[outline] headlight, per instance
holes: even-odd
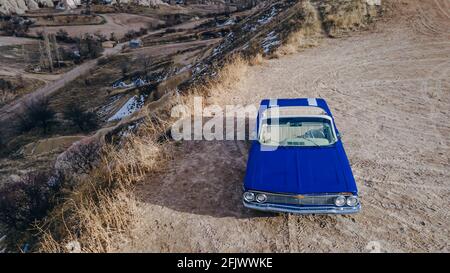
[[[255,194],[251,192],[245,192],[243,196],[244,200],[248,202],[251,202],[255,200]]]
[[[257,194],[256,199],[256,201],[260,203],[264,203],[267,199],[267,196],[264,194]]]
[[[335,205],[339,207],[344,206],[346,203],[346,198],[343,196],[338,196],[335,200]]]
[[[352,207],[357,205],[358,203],[358,198],[355,196],[350,196],[348,197],[347,198],[346,203],[347,205]]]

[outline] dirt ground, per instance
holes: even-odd
[[[448,121],[450,105],[450,1],[400,1],[397,10],[390,20],[378,23],[375,29],[339,39],[326,39],[317,47],[283,58],[267,61],[261,66],[251,67],[236,90],[223,94],[216,94],[214,100],[220,104],[257,104],[262,98],[305,97],[325,97],[334,114],[337,125],[343,135],[343,140],[360,192],[362,210],[359,214],[347,216],[268,214],[246,210],[241,203],[241,188],[246,166],[248,143],[231,141],[207,141],[185,142],[176,148],[176,158],[163,173],[154,175],[136,189],[141,209],[140,220],[132,232],[132,238],[121,245],[117,251],[156,252],[354,252],[380,251],[385,252],[448,252],[450,248],[449,218],[450,194],[450,126]]]
[[[28,65],[37,63],[39,61],[37,55],[39,51],[38,41],[34,39],[20,37],[0,36],[0,61],[1,65],[0,70],[0,77],[5,76],[16,76],[20,75],[25,78],[36,80],[40,82],[47,82],[52,81],[58,78],[58,75],[29,73],[24,70]]]
[[[32,44],[37,42],[33,39],[18,37],[4,36],[0,36],[0,46],[5,46],[9,45],[9,46],[13,45]]]
[[[34,27],[30,29],[31,34],[35,35],[40,32],[44,30],[49,33],[55,33],[62,28],[67,31],[69,36],[74,37],[78,37],[86,33],[90,33],[93,34],[97,32],[104,34],[108,39],[112,31],[117,37],[121,37],[130,30],[138,30],[141,28],[147,28],[149,23],[150,24],[156,25],[163,22],[161,20],[153,18],[147,16],[143,16],[131,14],[121,13],[117,13],[115,14],[105,14],[101,15],[105,18],[106,22],[107,23],[95,25],[84,25],[60,26]]]

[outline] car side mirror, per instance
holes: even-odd
[[[337,139],[341,140],[342,138],[342,133],[338,133],[337,135]]]

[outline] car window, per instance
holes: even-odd
[[[336,140],[335,134],[330,120],[325,118],[315,117],[300,117],[291,118],[267,119],[263,120],[261,125],[259,137],[259,142],[266,145],[287,146],[327,146],[333,144]]]

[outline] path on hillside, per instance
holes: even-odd
[[[37,98],[40,98],[48,96],[52,94],[72,81],[78,77],[84,74],[88,71],[96,66],[98,59],[94,59],[83,62],[83,63],[64,73],[62,73],[58,79],[49,83],[42,87],[37,89],[31,93],[24,96],[0,108],[0,123],[6,121],[15,115],[25,104],[30,102]],[[113,48],[107,48],[101,56],[110,56],[119,53],[123,45],[124,44],[120,44]]]
[[[221,104],[257,104],[262,98],[293,97],[321,97],[327,100],[333,112],[356,178],[362,201],[362,212],[356,215],[340,216],[305,216],[257,213],[243,208],[241,201],[241,188],[246,165],[247,143],[228,141],[207,141],[185,142],[176,150],[176,157],[164,173],[154,175],[137,188],[142,214],[131,239],[120,246],[119,251],[190,252],[226,251],[277,252],[394,251],[449,251],[450,163],[450,115],[450,31],[449,1],[411,1],[406,5],[399,5],[404,9],[388,22],[379,24],[374,31],[355,33],[352,37],[337,39],[326,39],[319,46],[291,56],[268,61],[261,66],[251,67],[235,91],[225,94],[216,94],[214,100]]]
[[[99,58],[86,61],[70,70],[59,75],[58,79],[48,83],[44,86],[10,103],[5,105],[0,108],[0,124],[8,124],[8,121],[14,118],[16,114],[23,110],[24,105],[38,98],[48,97],[66,85],[80,76],[85,74],[96,66]],[[118,43],[114,48],[106,48],[101,56],[102,57],[112,56],[120,53],[122,49],[128,42]],[[195,20],[197,21],[183,23],[174,27],[181,29],[191,28],[205,21],[207,19]],[[143,39],[148,36],[163,32],[167,29],[163,28],[158,30],[152,31],[141,37]]]

